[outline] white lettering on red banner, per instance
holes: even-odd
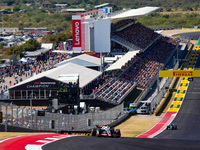
[[[72,31],[73,35],[73,47],[81,47],[81,20],[72,20],[72,27],[73,33]]]

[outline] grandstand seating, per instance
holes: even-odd
[[[129,89],[137,85],[137,87],[144,88],[148,85],[155,76],[158,73],[159,69],[163,68],[165,63],[177,43],[172,40],[171,38],[162,37],[154,43],[145,51],[138,54],[130,60],[123,66],[118,70],[111,71],[112,77],[110,77],[103,83],[94,90],[93,89],[93,94],[103,100],[112,103],[117,103],[121,102],[120,100],[124,97]],[[159,35],[155,33],[150,29],[145,27],[139,23],[130,26],[120,31],[115,33],[115,35],[119,36],[129,42],[132,42],[138,46],[144,48],[151,42],[155,40]]]
[[[138,60],[134,62],[136,63],[131,64],[127,64],[125,65],[130,66],[125,73],[123,73],[122,78],[128,80],[130,80],[134,82],[137,82],[137,86],[143,88],[145,88],[152,79],[155,76],[159,69],[161,69],[164,65],[164,64],[171,52],[175,47],[175,45],[173,45],[165,40],[162,40],[162,42],[158,44],[148,51],[143,53],[141,53],[134,59]]]
[[[133,44],[142,49],[146,48],[146,47],[150,44],[160,35],[156,33],[155,34],[154,30],[148,28],[139,23],[135,23],[137,24],[133,24],[122,30],[117,32],[111,33],[114,34],[116,36],[117,36]]]
[[[127,20],[122,20],[116,23],[111,25],[111,29],[113,33],[114,32],[117,31],[126,27],[127,25],[132,24],[135,22],[135,19],[125,19]]]
[[[135,85],[130,81],[120,81],[120,80],[115,78],[111,78],[110,81],[95,93],[97,97],[101,97],[99,98],[101,99],[108,102],[117,103],[119,99],[120,99],[122,95],[124,95],[127,90],[132,86]]]

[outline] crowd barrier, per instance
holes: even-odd
[[[0,123],[0,124],[5,125],[5,131],[7,131],[8,126],[14,126],[23,128],[27,129],[31,129],[41,131],[59,131],[63,130],[72,131],[84,131],[88,130],[92,128],[96,125],[99,124],[103,124],[107,123],[108,124],[119,119],[123,114],[124,103],[123,103],[108,110],[100,112],[95,112],[76,115],[72,114],[67,114],[55,113],[45,112],[44,115],[39,115],[38,112],[40,110],[32,109],[32,113],[30,108],[20,107],[12,104],[2,103],[1,102],[0,109],[0,113],[1,111],[3,115],[2,118],[2,123]]]
[[[157,111],[156,108],[160,103],[160,102],[165,94],[166,92],[167,94],[168,89],[164,88],[167,87],[169,87],[170,83],[172,82],[173,78],[167,78],[166,82],[165,83],[162,87],[159,93],[156,97],[152,99],[151,104],[151,111],[154,110],[156,110],[156,112],[155,113],[157,114],[164,104],[166,99],[165,99],[161,105],[160,104],[159,108],[157,108]],[[189,46],[190,44],[190,40],[188,40],[186,46],[187,44],[186,49],[187,51],[187,48],[190,50],[193,48]],[[174,70],[177,70],[179,66],[179,65],[178,61],[174,67]],[[190,52],[188,52],[185,58],[187,58],[189,53]],[[165,97],[168,97],[169,93],[168,95]],[[165,79],[164,77],[163,79]]]

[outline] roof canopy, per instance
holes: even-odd
[[[132,9],[119,14],[111,17],[111,20],[119,19],[120,20],[127,18],[133,17],[136,18],[142,16],[147,15],[160,9],[160,7],[150,7],[146,6],[148,7],[144,7],[136,9]]]
[[[122,66],[132,58],[138,53],[139,53],[139,50],[135,51],[132,51],[128,52],[122,57],[117,61],[110,66],[110,67],[105,70],[107,71],[121,69]]]
[[[32,81],[39,79],[43,77],[48,77],[48,78],[63,82],[65,83],[74,82],[74,77],[72,81],[69,81],[69,78],[66,78],[68,74],[69,75],[73,75],[71,74],[77,75],[78,73],[79,77],[79,87],[82,88],[97,78],[102,74],[101,72],[90,69],[76,64],[70,63],[69,63],[60,67],[49,70],[41,73],[25,80],[24,81],[17,84],[9,88],[9,90],[16,87]]]
[[[101,64],[101,59],[93,56],[91,56],[87,54],[81,54],[81,55],[71,58],[61,62],[54,66],[57,67],[64,65],[68,63],[73,63],[78,65],[87,67],[96,66],[100,66]]]
[[[65,53],[72,54],[73,52],[74,51],[61,50],[54,50],[51,52],[56,53]]]
[[[94,7],[96,8],[103,7],[109,5],[109,3],[105,3],[103,4],[101,4]]]
[[[53,47],[53,43],[42,43],[41,48],[42,49],[52,49]]]
[[[70,9],[66,9],[66,11],[76,11],[74,12],[81,11],[85,11],[85,9],[83,8],[72,8]]]
[[[67,82],[71,82],[74,83],[75,82],[76,83],[77,82],[79,78],[79,74],[63,74],[59,75],[59,76],[58,80],[61,81],[65,80],[63,81]]]

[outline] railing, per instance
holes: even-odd
[[[130,90],[129,88],[128,90],[117,102],[119,105],[126,97],[126,95],[127,97],[129,93],[136,87],[136,83],[135,83],[131,86]]]
[[[111,41],[112,40],[118,43],[119,43],[124,46],[128,49],[133,50],[140,50],[141,48],[136,45],[135,45],[131,43],[126,40],[125,40],[122,38],[116,35],[114,35],[111,37]]]
[[[150,108],[151,111],[155,110],[158,105],[162,99],[164,95],[167,91],[168,90],[164,87],[169,87],[170,83],[172,82],[173,78],[166,78],[168,79],[163,78],[162,81],[163,79],[165,83],[164,84],[160,84],[160,88],[158,89],[160,89],[158,94],[152,99],[150,99],[151,103]],[[178,69],[179,63],[177,62],[174,68],[174,70],[177,70]],[[158,92],[157,90],[156,92]]]

